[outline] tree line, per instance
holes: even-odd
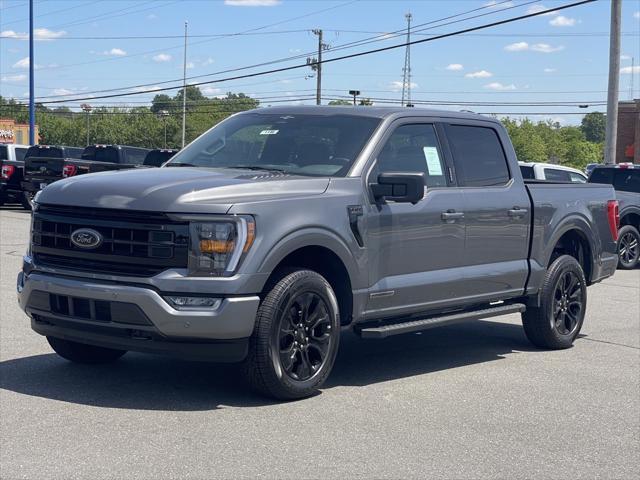
[[[120,108],[110,107],[95,107],[88,113],[73,111],[66,107],[50,108],[40,104],[36,105],[36,119],[40,132],[40,143],[79,146],[86,145],[88,129],[90,143],[121,144],[151,148],[178,148],[181,144],[183,91],[179,90],[175,96],[163,94],[156,95],[149,106]],[[522,161],[556,163],[582,169],[589,163],[600,163],[603,158],[605,130],[605,115],[599,112],[585,114],[580,126],[563,126],[556,122],[548,121],[534,122],[528,119],[519,120],[508,118],[502,120],[512,140],[518,159]],[[223,119],[234,113],[256,108],[260,105],[260,101],[241,93],[237,94],[229,93],[216,99],[204,96],[198,87],[188,86],[186,90],[187,119],[186,126],[186,141],[189,142]],[[28,106],[0,96],[0,117],[13,119],[18,122],[28,122]],[[329,105],[351,105],[349,101],[331,101]],[[373,105],[369,99],[362,99],[359,105]]]

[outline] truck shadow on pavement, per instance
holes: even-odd
[[[271,405],[275,403],[249,391],[242,379],[238,366],[191,362],[155,356],[130,353],[111,365],[89,366],[71,364],[52,353],[8,360],[0,363],[0,388],[26,395],[91,406],[140,410],[191,411],[214,410],[223,406],[252,407]],[[443,327],[419,334],[394,337],[380,341],[364,341],[352,334],[343,334],[341,348],[332,373],[322,390],[347,386],[363,387],[371,384],[420,375],[429,383],[429,373],[503,359],[507,355],[534,350],[525,337],[521,325],[487,321],[479,321],[453,326]]]

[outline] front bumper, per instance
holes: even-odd
[[[246,339],[252,335],[259,302],[259,296],[236,296],[224,298],[219,307],[213,310],[176,310],[165,301],[159,292],[151,288],[106,282],[90,281],[34,272],[28,275],[21,272],[18,277],[17,288],[20,307],[32,318],[32,328],[39,333],[107,347],[147,352],[166,353],[188,358],[238,361],[246,355]],[[231,344],[239,347],[228,355],[223,353]]]

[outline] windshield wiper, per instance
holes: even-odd
[[[194,164],[188,163],[177,163],[179,162],[173,163],[171,162],[164,166],[167,167],[199,167],[199,166]]]
[[[239,169],[243,169],[255,171],[266,171],[284,173],[288,172],[284,169],[273,167],[262,166],[254,165],[239,165],[237,166],[227,166],[224,168]]]

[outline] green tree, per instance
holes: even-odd
[[[333,106],[349,106],[353,104],[351,101],[345,100],[331,100],[328,104],[328,105]]]
[[[591,142],[601,143],[605,141],[606,123],[606,115],[600,112],[591,112],[584,116],[581,123],[581,129],[586,139]]]

